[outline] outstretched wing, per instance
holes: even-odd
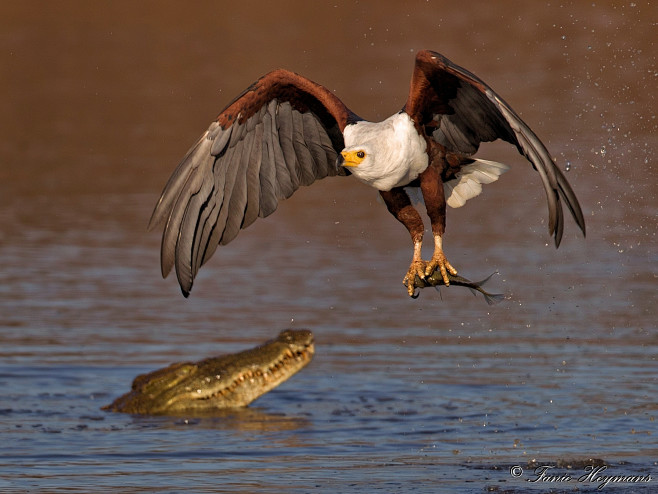
[[[166,185],[149,223],[149,229],[166,220],[161,244],[161,268],[165,278],[175,265],[178,280],[184,295],[188,295],[198,270],[212,255],[219,244],[227,244],[258,217],[265,217],[275,211],[279,201],[292,195],[299,187],[338,173],[335,166],[336,155],[344,148],[342,131],[347,124],[359,119],[329,90],[299,75],[283,70],[276,70],[262,77],[227,106],[182,160]]]
[[[578,226],[585,234],[585,222],[578,200],[562,172],[557,168],[544,144],[503,99],[478,77],[453,63],[438,53],[425,50],[418,53],[412,79],[410,93],[404,109],[426,135],[454,153],[469,156],[476,152],[480,143],[502,139],[515,145],[539,173],[547,196],[549,215],[549,233],[554,236],[556,247],[561,242],[564,225],[561,199],[565,202]]]

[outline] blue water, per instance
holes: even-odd
[[[399,252],[376,252],[397,234],[374,224],[375,248],[359,249],[362,239],[341,231],[342,217],[322,237],[300,218],[262,259],[259,228],[208,266],[189,300],[182,299],[173,279],[161,280],[157,272],[157,235],[144,233],[137,218],[151,206],[148,195],[104,196],[101,207],[85,196],[59,200],[60,219],[75,210],[75,221],[88,227],[23,229],[20,242],[2,247],[2,258],[8,260],[1,300],[3,314],[0,417],[5,451],[0,462],[4,490],[91,490],[298,491],[428,491],[443,487],[471,493],[498,488],[521,492],[529,488],[545,488],[510,476],[510,466],[564,460],[603,459],[612,474],[653,474],[656,470],[656,339],[652,308],[654,281],[638,273],[630,284],[623,281],[634,268],[632,259],[616,273],[617,287],[607,289],[597,261],[575,234],[561,250],[524,248],[519,254],[536,262],[504,262],[513,246],[487,248],[487,262],[512,275],[493,277],[491,289],[507,292],[509,299],[493,308],[461,287],[423,291],[417,300],[408,299],[396,274],[371,265],[404,265],[408,247],[400,241]],[[241,350],[271,337],[284,327],[311,327],[316,337],[316,356],[309,366],[248,408],[204,417],[138,417],[99,410],[128,389],[134,376],[171,363]],[[482,272],[476,250],[465,242],[461,264]],[[239,258],[252,259],[261,274],[257,282],[242,276]],[[111,209],[121,217],[134,212],[135,221],[112,225],[97,209]],[[291,207],[261,229],[285,229],[294,214]],[[352,254],[336,257],[324,247],[334,241],[333,248]],[[322,247],[306,248],[319,237],[325,240]],[[555,488],[587,487],[575,481]]]

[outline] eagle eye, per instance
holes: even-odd
[[[358,151],[356,154],[357,157],[361,159],[363,159],[365,156],[365,152],[363,151]]]

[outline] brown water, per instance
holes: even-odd
[[[555,468],[553,472],[580,477],[589,457],[606,461],[609,475],[653,475],[651,484],[608,484],[606,492],[649,492],[658,488],[657,319],[657,148],[655,30],[658,8],[646,2],[475,2],[456,5],[437,2],[187,2],[174,7],[155,2],[5,2],[0,5],[0,367],[1,491],[84,491],[419,491],[498,492],[595,490],[594,482],[532,483],[532,462],[553,464],[562,459],[585,460],[577,469]],[[587,217],[588,235],[585,241],[569,219],[562,247],[556,251],[548,241],[543,190],[530,166],[507,145],[483,146],[483,156],[512,164],[514,169],[463,209],[449,211],[446,252],[462,274],[476,280],[498,269],[490,287],[510,297],[492,308],[460,287],[423,291],[417,300],[408,299],[401,281],[412,251],[405,230],[392,219],[373,191],[348,179],[329,179],[297,194],[268,219],[259,221],[205,265],[188,300],[182,298],[174,279],[159,276],[159,233],[144,230],[161,188],[180,157],[228,101],[261,74],[282,65],[328,85],[364,118],[381,119],[400,109],[405,100],[415,49],[433,48],[476,73],[498,90],[546,142],[575,188]],[[179,360],[191,360],[250,347],[288,327],[310,327],[316,335],[317,357],[308,368],[246,409],[211,418],[132,417],[98,410],[127,389],[135,375]],[[515,464],[527,470],[519,479],[509,473]]]

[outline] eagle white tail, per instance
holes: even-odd
[[[475,159],[473,163],[463,166],[454,179],[444,183],[444,191],[447,203],[450,207],[457,208],[464,205],[466,201],[479,195],[482,190],[482,184],[488,184],[497,181],[499,176],[509,169],[507,165],[489,160]]]

